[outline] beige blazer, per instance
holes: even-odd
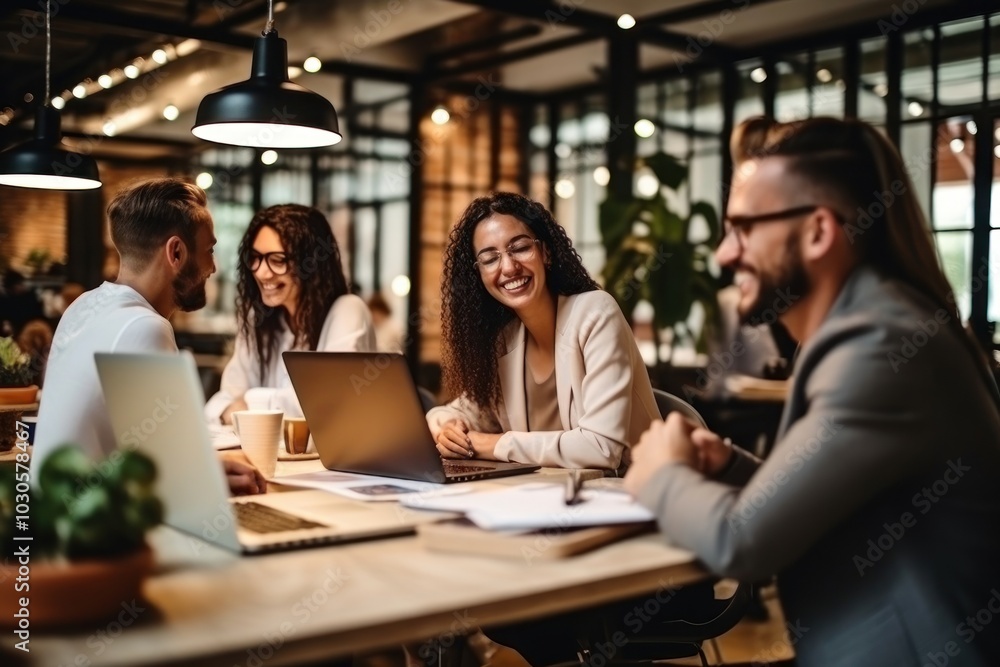
[[[526,395],[524,384],[525,352],[525,326],[515,319],[504,332],[507,351],[497,362],[502,395],[501,403],[494,408],[484,408],[461,396],[447,405],[431,409],[426,418],[435,437],[445,422],[458,418],[464,419],[474,431],[504,434],[496,444],[496,459],[560,467],[618,469],[628,464],[628,449],[659,415],[646,368],[638,351],[632,332],[614,299],[604,291],[591,291],[575,295],[559,297],[557,304],[555,366],[558,406],[563,430],[527,432]]]

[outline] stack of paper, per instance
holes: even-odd
[[[542,483],[531,483],[502,489],[448,496],[424,495],[400,499],[401,504],[410,508],[464,513],[468,519],[481,528],[492,530],[531,530],[580,526],[592,526],[652,521],[654,517],[647,509],[638,504],[625,492],[613,490],[584,488],[580,495],[582,502],[569,506],[564,503],[564,486]]]

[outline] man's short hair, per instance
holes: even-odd
[[[175,178],[162,178],[142,182],[128,187],[117,194],[110,204],[108,210],[112,240],[124,263],[132,265],[146,263],[170,237],[175,235],[181,238],[190,251],[194,251],[197,226],[207,217],[207,199],[203,190],[197,186]]]

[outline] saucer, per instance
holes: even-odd
[[[300,454],[291,454],[283,450],[278,451],[277,461],[295,461],[314,460],[320,458],[317,452],[308,452]]]

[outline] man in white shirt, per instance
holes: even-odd
[[[48,362],[33,452],[33,467],[36,471],[47,456],[63,443],[74,443],[93,459],[101,459],[116,449],[116,440],[108,417],[94,359],[94,352],[177,352],[173,331],[168,319],[177,309],[193,312],[206,304],[205,282],[215,270],[213,248],[215,244],[214,227],[203,190],[177,179],[158,179],[137,184],[118,193],[108,208],[112,240],[122,260],[117,282],[107,282],[79,297],[66,311],[58,324]],[[264,492],[267,486],[261,474],[240,455],[226,455],[221,459],[233,494]]]

